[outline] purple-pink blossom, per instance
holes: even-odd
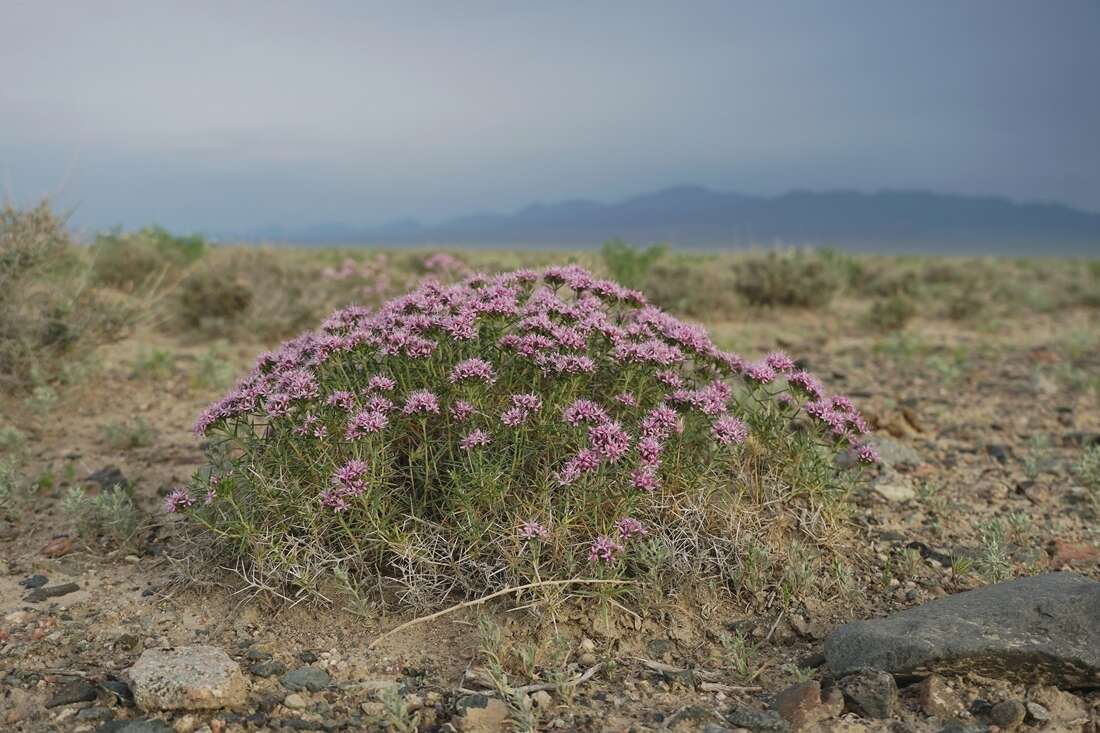
[[[455,383],[465,380],[477,380],[489,385],[495,381],[496,377],[492,364],[481,358],[471,358],[456,364],[452,369],[449,375],[449,381]]]
[[[526,421],[530,414],[528,410],[522,407],[513,406],[502,412],[500,420],[505,426],[512,427],[516,427],[522,424]]]
[[[744,422],[738,418],[730,415],[724,415],[716,420],[712,426],[712,433],[718,443],[725,446],[729,446],[741,444],[747,439],[748,433],[748,429]]]
[[[427,390],[419,390],[408,395],[403,409],[403,413],[409,415],[419,413],[439,413],[440,410],[438,400],[435,394]]]
[[[631,438],[618,422],[608,421],[592,427],[588,431],[589,442],[591,446],[599,455],[603,459],[611,463],[615,463],[625,455],[630,448]]]
[[[337,407],[344,410],[349,411],[355,407],[356,401],[355,395],[352,392],[344,390],[338,390],[328,395],[325,400],[325,405],[333,407]]]
[[[481,429],[475,429],[463,437],[460,441],[459,445],[464,450],[471,450],[476,447],[483,447],[488,445],[490,441],[490,435]]]
[[[633,488],[647,492],[653,492],[659,489],[661,485],[654,466],[644,466],[633,471],[630,475],[630,481]]]
[[[470,402],[463,400],[457,400],[452,405],[450,409],[452,415],[456,421],[462,422],[469,418],[475,411],[475,407]]]
[[[393,390],[397,384],[392,378],[382,375],[373,375],[368,381],[368,389],[372,391],[387,392]]]
[[[866,464],[877,464],[881,462],[881,457],[875,446],[869,443],[864,443],[855,447],[855,454],[859,462]]]
[[[525,541],[536,540],[534,539],[543,540],[548,539],[550,535],[549,530],[543,525],[535,520],[528,520],[521,525],[518,531],[519,537]]]
[[[168,493],[164,500],[164,508],[167,513],[176,513],[193,505],[195,501],[191,496],[187,489],[181,487],[173,490]]]
[[[382,431],[388,425],[388,417],[383,413],[369,410],[365,410],[356,414],[348,421],[345,433],[345,440],[356,440],[366,435]]]
[[[589,554],[589,561],[595,563],[597,562],[610,563],[614,562],[618,554],[624,549],[622,545],[616,542],[606,535],[600,535],[591,543]]]
[[[608,416],[605,410],[595,402],[587,399],[578,399],[564,409],[562,415],[564,421],[575,427],[585,423],[599,423],[607,421]]]
[[[616,521],[615,528],[619,536],[624,542],[630,540],[635,537],[645,536],[648,532],[640,521],[634,518],[629,517],[625,517]]]

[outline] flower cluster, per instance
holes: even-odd
[[[591,561],[616,566],[635,540],[667,520],[678,495],[711,490],[716,481],[734,487],[745,470],[763,468],[778,476],[788,461],[814,461],[828,480],[836,451],[851,450],[861,464],[877,462],[865,421],[848,397],[830,394],[788,355],[777,351],[754,363],[718,347],[701,327],[683,322],[646,303],[644,296],[573,265],[489,276],[476,273],[450,286],[431,280],[374,310],[356,306],[335,312],[320,327],[260,356],[251,372],[199,417],[194,430],[231,443],[229,472],[235,476],[206,508],[224,520],[288,533],[286,543],[309,536],[347,553],[373,558],[380,569],[409,561],[405,533],[422,526],[452,536],[423,541],[460,552],[488,552],[482,532],[519,527],[520,539],[551,542],[550,532],[530,516],[555,516],[554,541],[588,548]],[[304,497],[332,524],[310,525],[293,537],[274,509]],[[173,493],[165,503],[171,511],[198,511],[188,493]],[[503,552],[484,567],[513,566]],[[221,508],[230,492],[241,492],[229,508]],[[625,509],[646,520],[618,515]]]

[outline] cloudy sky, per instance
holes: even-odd
[[[158,222],[178,230],[228,231],[263,225],[299,226],[337,221],[366,226],[409,215],[429,220],[475,210],[508,210],[531,202],[577,197],[611,200],[673,184],[691,183],[747,193],[772,194],[796,188],[918,188],[1058,201],[1100,212],[1100,3],[1095,0],[866,0],[627,2],[600,1],[423,3],[338,1],[84,2],[0,0],[0,186],[19,203],[48,193],[75,210],[75,222],[86,228]]]

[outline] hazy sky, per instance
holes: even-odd
[[[725,190],[769,194],[796,188],[919,188],[1053,200],[1100,212],[1100,1],[1040,0],[659,2],[288,2],[266,0],[82,2],[0,0],[0,184],[20,203],[57,190],[82,227],[160,223],[175,229],[215,231],[336,221],[369,225],[412,214],[429,220],[474,210],[500,210],[576,196],[609,200],[673,184],[695,183]]]

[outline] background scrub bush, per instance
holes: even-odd
[[[402,602],[430,606],[453,594],[473,595],[534,580],[592,577],[636,579],[643,587],[671,589],[685,578],[717,583],[732,593],[780,586],[791,601],[813,583],[792,583],[783,562],[760,562],[798,548],[800,567],[809,567],[807,547],[827,552],[854,476],[835,461],[839,448],[853,451],[856,465],[876,462],[875,450],[861,441],[868,428],[848,398],[827,395],[820,383],[779,352],[753,363],[717,347],[701,327],[686,324],[647,304],[641,294],[572,266],[468,278],[455,286],[431,281],[373,311],[359,306],[336,311],[321,327],[263,355],[232,391],[201,414],[195,429],[208,439],[212,464],[166,498],[166,509],[186,514],[246,559],[254,577],[319,593],[334,576],[354,584],[394,588]]]

